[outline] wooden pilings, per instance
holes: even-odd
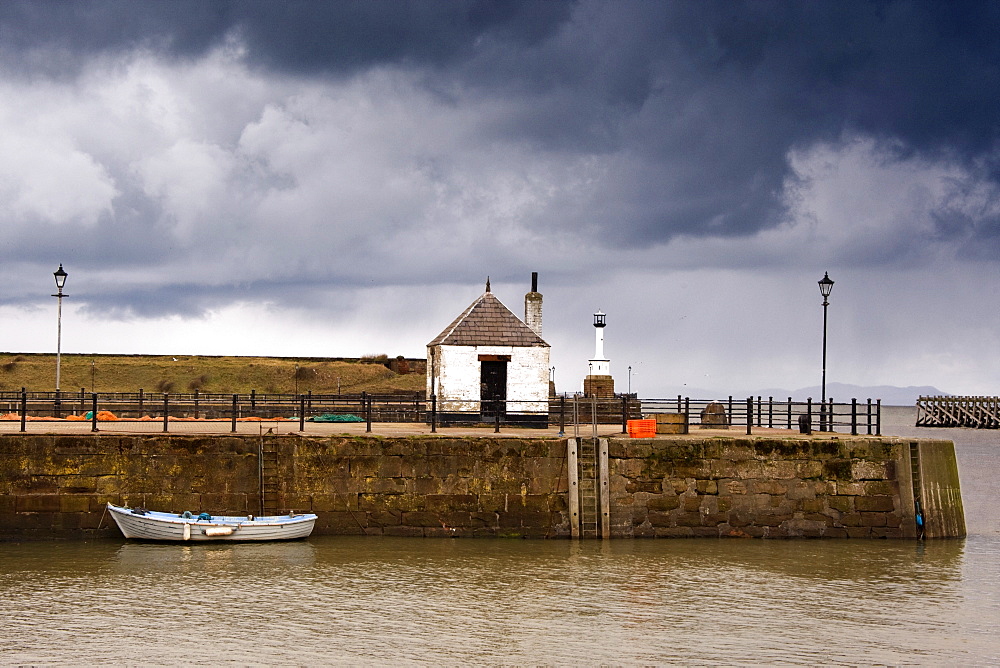
[[[967,427],[983,429],[1000,429],[1000,397],[974,396],[940,396],[928,397],[920,396],[917,402],[917,414],[916,427]]]

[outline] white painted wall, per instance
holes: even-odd
[[[542,335],[542,294],[535,292],[530,292],[525,295],[525,314],[524,323],[536,333],[540,338]]]
[[[461,411],[479,411],[481,398],[480,369],[479,355],[509,355],[511,360],[507,365],[507,411],[514,413],[548,413],[549,369],[550,347],[476,346],[428,346],[428,366],[433,359],[433,370],[429,368],[427,389],[428,397],[435,392],[438,398],[438,410],[442,412]]]

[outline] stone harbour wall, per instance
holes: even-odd
[[[612,534],[620,536],[679,537],[822,537],[845,538],[912,538],[917,536],[910,442],[900,439],[861,437],[820,438],[711,438],[680,440],[652,439],[612,440],[609,444]],[[928,511],[926,537],[966,534],[953,447],[949,441],[921,441],[924,451],[953,464],[947,472],[934,470],[924,474],[925,492],[917,491]],[[951,492],[946,503],[934,502],[930,481]]]
[[[316,534],[361,534],[434,537],[453,536],[567,537],[571,534],[566,439],[543,438],[363,437],[120,435],[0,435],[0,538],[121,536],[104,510],[107,502],[167,511],[205,511],[215,514],[261,514],[261,452],[274,453],[279,512],[317,512]],[[610,439],[609,446],[610,527],[612,537],[793,537],[892,538],[915,537],[914,498],[920,495],[928,537],[965,534],[952,443],[944,441],[907,441],[872,437],[815,438],[711,437],[668,436],[655,439]],[[935,462],[914,490],[909,456],[915,451]]]

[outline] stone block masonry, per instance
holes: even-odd
[[[455,536],[569,537],[570,529],[566,439],[538,438],[361,437],[122,435],[88,435],[0,435],[0,537],[121,536],[103,511],[107,501],[168,511],[205,511],[215,514],[260,514],[262,438],[276,452],[279,510],[318,513],[316,534],[360,534],[441,537]],[[819,438],[679,437],[609,440],[611,537],[699,537],[704,536],[890,538],[917,537],[914,509],[917,498],[926,516],[927,537],[965,534],[952,444],[945,441],[911,441],[867,437]],[[909,457],[913,451],[930,463],[918,477]]]
[[[925,510],[925,538],[965,536],[965,526],[953,443],[946,441],[920,441],[916,461],[909,440],[859,437],[769,439],[738,438],[611,440],[609,455],[612,535],[642,537],[712,537],[917,538],[921,531],[915,519],[916,499]],[[914,486],[912,472],[923,468],[923,480]]]
[[[167,511],[206,511],[216,515],[261,513],[261,470],[258,463],[264,439],[273,439],[268,448],[277,450],[278,511],[317,512],[316,534],[369,534],[419,536],[494,536],[553,537],[566,533],[565,441],[556,439],[437,438],[433,437],[394,438],[266,436],[198,437],[175,435],[96,435],[0,435],[0,537],[37,537],[119,535],[110,518],[103,516],[106,502]]]

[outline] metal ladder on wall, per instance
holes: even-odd
[[[919,444],[916,442],[911,442],[909,447],[910,451],[911,477],[915,510],[915,517],[917,538],[921,540],[924,536],[926,518],[922,505],[922,486]]]
[[[598,476],[596,439],[583,438],[579,440],[578,457],[578,484],[580,523],[580,538],[600,538],[599,517]]]
[[[261,516],[272,516],[278,514],[279,493],[278,456],[277,444],[275,439],[262,436],[260,443],[259,461]]]

